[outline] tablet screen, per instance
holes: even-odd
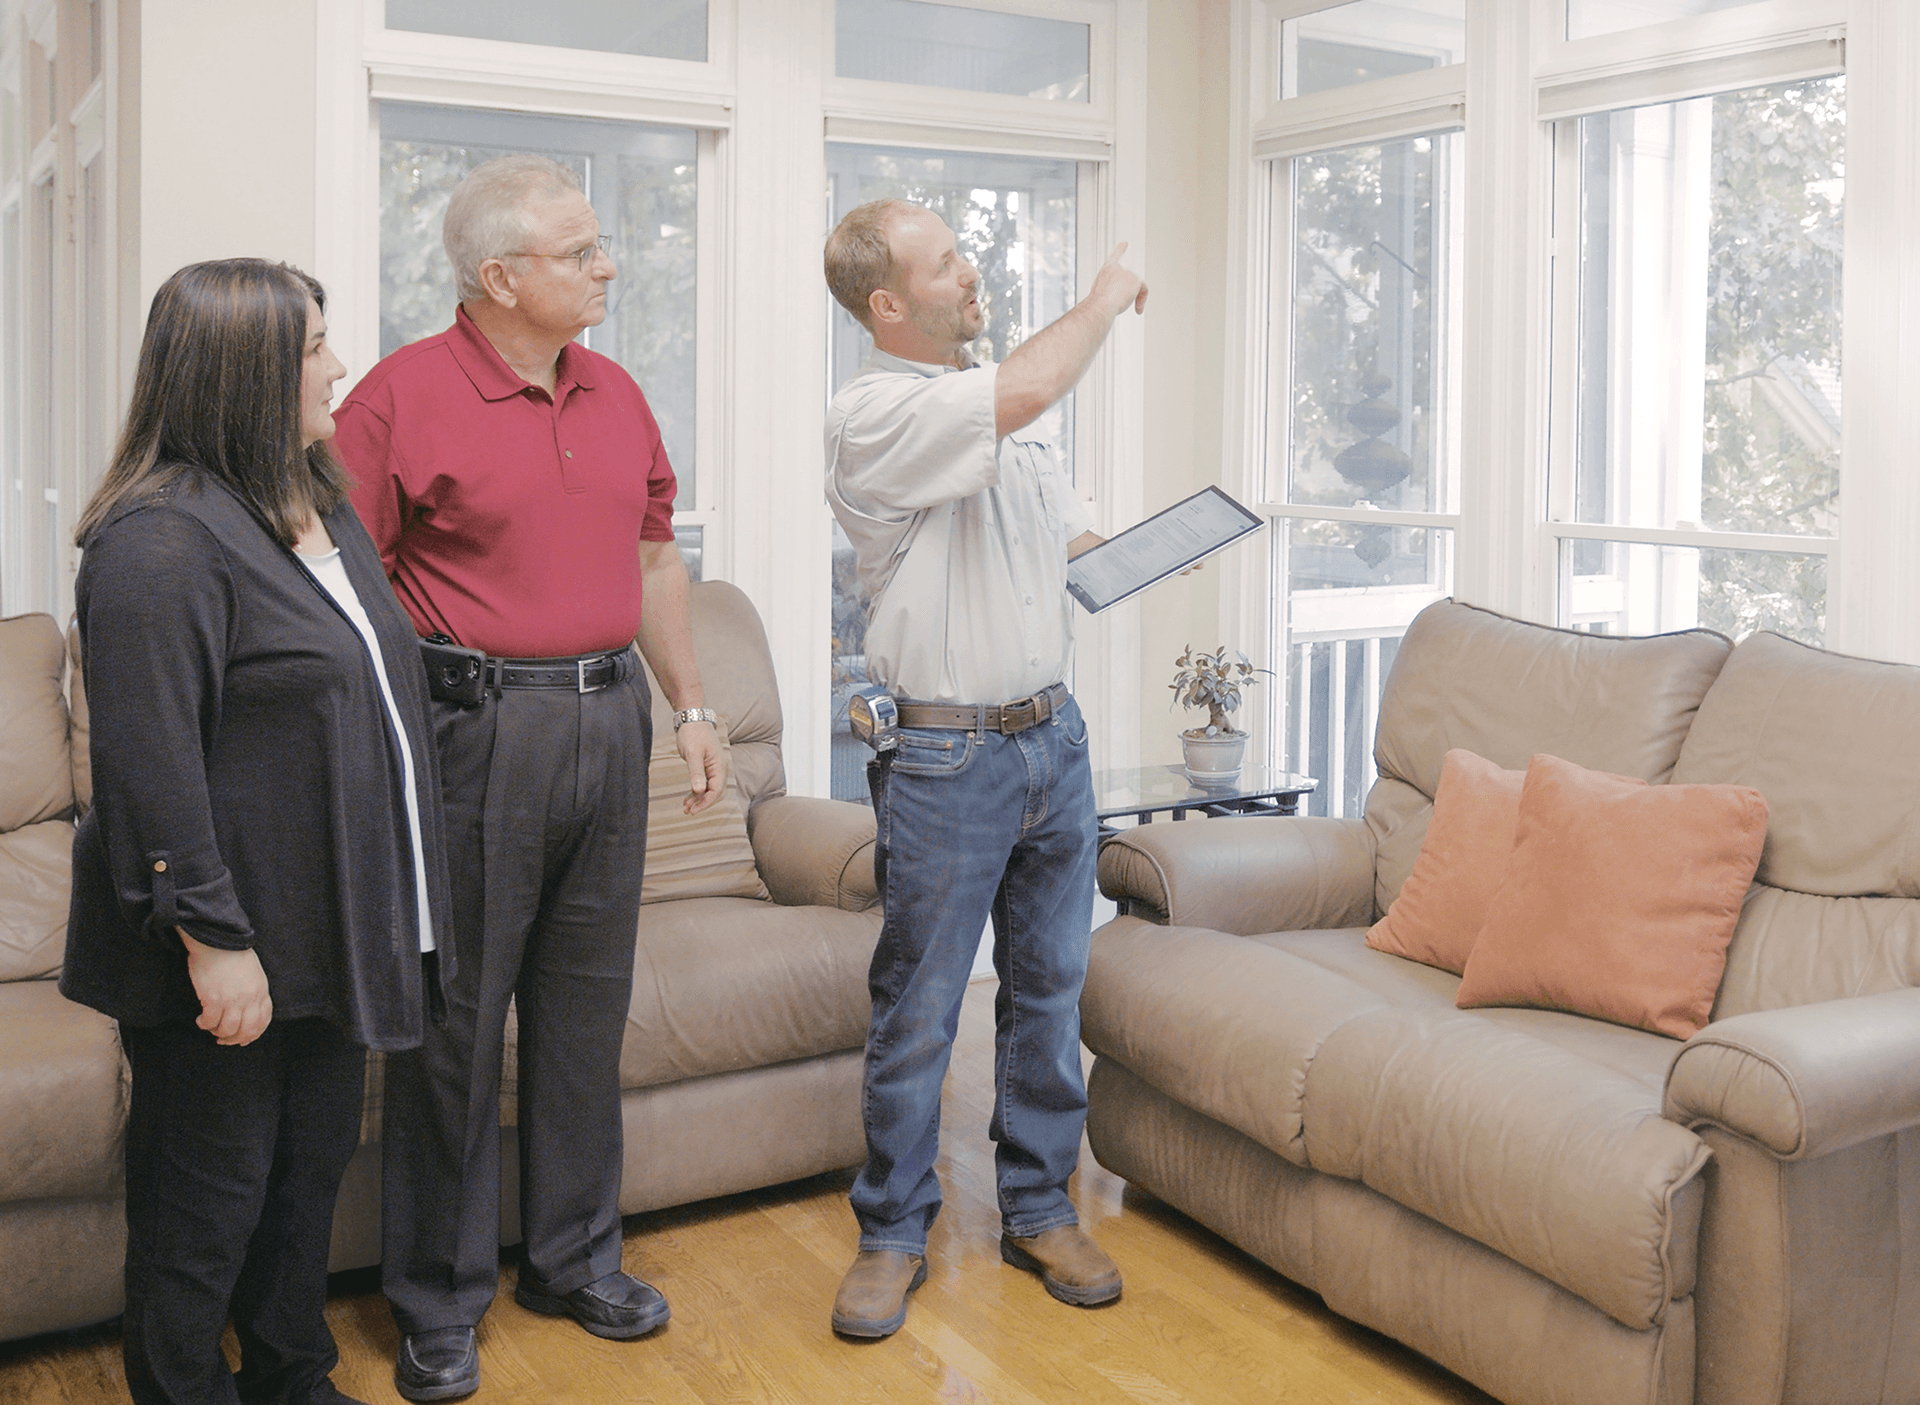
[[[1096,613],[1189,566],[1260,527],[1263,520],[1216,487],[1209,487],[1074,558],[1068,566],[1068,591],[1091,613]]]

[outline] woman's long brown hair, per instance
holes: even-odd
[[[316,279],[288,265],[243,257],[188,265],[169,278],[154,296],[141,347],[129,414],[109,466],[77,525],[76,540],[81,547],[116,508],[200,473],[219,480],[255,510],[282,543],[291,546],[311,513],[330,511],[346,499],[348,478],[322,441],[302,449],[300,392],[307,334],[307,298],[325,308],[325,293]]]

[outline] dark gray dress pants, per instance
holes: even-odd
[[[499,1261],[499,1088],[508,1001],[517,1009],[522,1275],[558,1293],[569,1292],[620,1268],[622,1140],[618,1069],[631,988],[644,852],[651,722],[648,687],[637,667],[634,677],[596,692],[511,688],[471,709],[436,701],[435,728],[443,775],[456,956],[444,1024],[429,1024],[422,1048],[388,1058],[383,1126],[383,1287],[402,1333],[479,1324],[496,1290]]]

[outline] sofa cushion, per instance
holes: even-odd
[[[64,998],[52,981],[0,982],[0,1129],[0,1202],[57,1197],[95,1196],[113,1192],[121,1184],[122,1144],[128,1086],[114,1021]]]
[[[696,897],[769,898],[769,893],[758,872],[748,833],[746,805],[731,767],[726,721],[722,719],[717,729],[723,756],[729,757],[726,782],[718,799],[692,816],[684,811],[690,784],[690,768],[679,754],[671,728],[655,735],[649,771],[649,804],[642,904]]]
[[[50,820],[0,834],[0,982],[57,975],[63,960],[70,891],[73,826],[64,820]]]
[[[1464,1012],[1400,1010],[1371,1011],[1348,1020],[1327,1037],[1306,1076],[1304,1139],[1312,1168],[1357,1181],[1539,1273],[1631,1328],[1649,1329],[1672,1301],[1691,1292],[1701,1200],[1696,1178],[1709,1156],[1695,1134],[1662,1118],[1659,1090],[1562,1049]]]
[[[1685,1039],[1706,1024],[1725,963],[1725,953],[1767,834],[1767,804],[1756,790],[1732,785],[1649,785],[1542,754],[1528,766],[1510,864],[1464,971],[1458,1005],[1529,1005],[1568,1010]]]
[[[1765,633],[1744,640],[1709,693],[1675,770],[1676,780],[1751,785],[1767,797],[1771,832],[1756,875],[1763,886],[1749,898],[1728,950],[1726,968],[1714,1009],[1715,1019],[1920,984],[1920,746],[1920,668],[1841,657]]]
[[[1468,1017],[1536,1039],[1615,1072],[1653,1093],[1663,1088],[1670,1069],[1681,1048],[1671,1038],[1559,1011],[1513,1007],[1492,1007],[1468,1011]],[[1459,978],[1440,970],[1373,950],[1365,945],[1358,929],[1271,934],[1257,939],[1346,977],[1400,1008],[1454,1014]]]
[[[1713,1013],[1714,1021],[1748,1013],[1920,986],[1920,900],[1882,897],[1832,898],[1759,886],[1749,894],[1731,942]]]
[[[1506,875],[1512,853],[1524,772],[1503,769],[1468,751],[1457,748],[1446,754],[1426,834],[1413,868],[1385,916],[1368,932],[1368,944],[1382,951],[1459,974],[1465,966],[1494,897]]]
[[[1705,699],[1675,767],[1675,781],[1750,785],[1765,796],[1771,811],[1770,835],[1757,875],[1764,884],[1816,895],[1920,897],[1920,668],[1848,658],[1762,632],[1741,642]]]
[[[1382,999],[1354,982],[1263,943],[1206,929],[1161,926],[1123,916],[1096,932],[1081,1004],[1082,1039],[1096,1054],[1112,1058],[1171,1098],[1245,1134],[1298,1165],[1308,1164],[1301,1132],[1301,1101],[1308,1070],[1328,1033],[1360,1012],[1381,1008]]]
[[[51,616],[33,613],[0,620],[0,832],[70,815],[73,805],[73,779],[69,746],[69,724],[63,689],[66,643]]]
[[[863,1047],[870,1017],[867,975],[881,920],[880,912],[849,912],[821,907],[791,908],[743,898],[697,898],[650,905],[641,910],[632,996],[621,1058],[621,1087],[630,1089]]]
[[[1521,769],[1538,752],[1560,756],[1589,767],[1658,783],[1669,778],[1697,708],[1732,647],[1722,636],[1703,629],[1646,638],[1607,637],[1548,628],[1445,600],[1423,610],[1404,635],[1383,693],[1374,752],[1381,781],[1367,801],[1367,819],[1376,836],[1379,909],[1387,911],[1416,858],[1446,751],[1462,747],[1506,769]]]

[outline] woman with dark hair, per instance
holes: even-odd
[[[437,770],[417,639],[347,498],[345,474],[329,454],[331,386],[345,371],[326,344],[321,286],[288,266],[238,259],[189,265],[160,287],[149,314],[127,424],[102,484],[80,520],[76,605],[92,720],[93,807],[78,826],[63,993],[117,1019],[133,1076],[127,1130],[126,1370],[134,1401],[325,1405],[344,1400],[327,1377],[339,1358],[323,1316],[333,1204],[360,1127],[365,1050],[412,1048],[451,968]],[[221,1333],[230,1316],[242,1348],[237,1374],[222,1356]]]

